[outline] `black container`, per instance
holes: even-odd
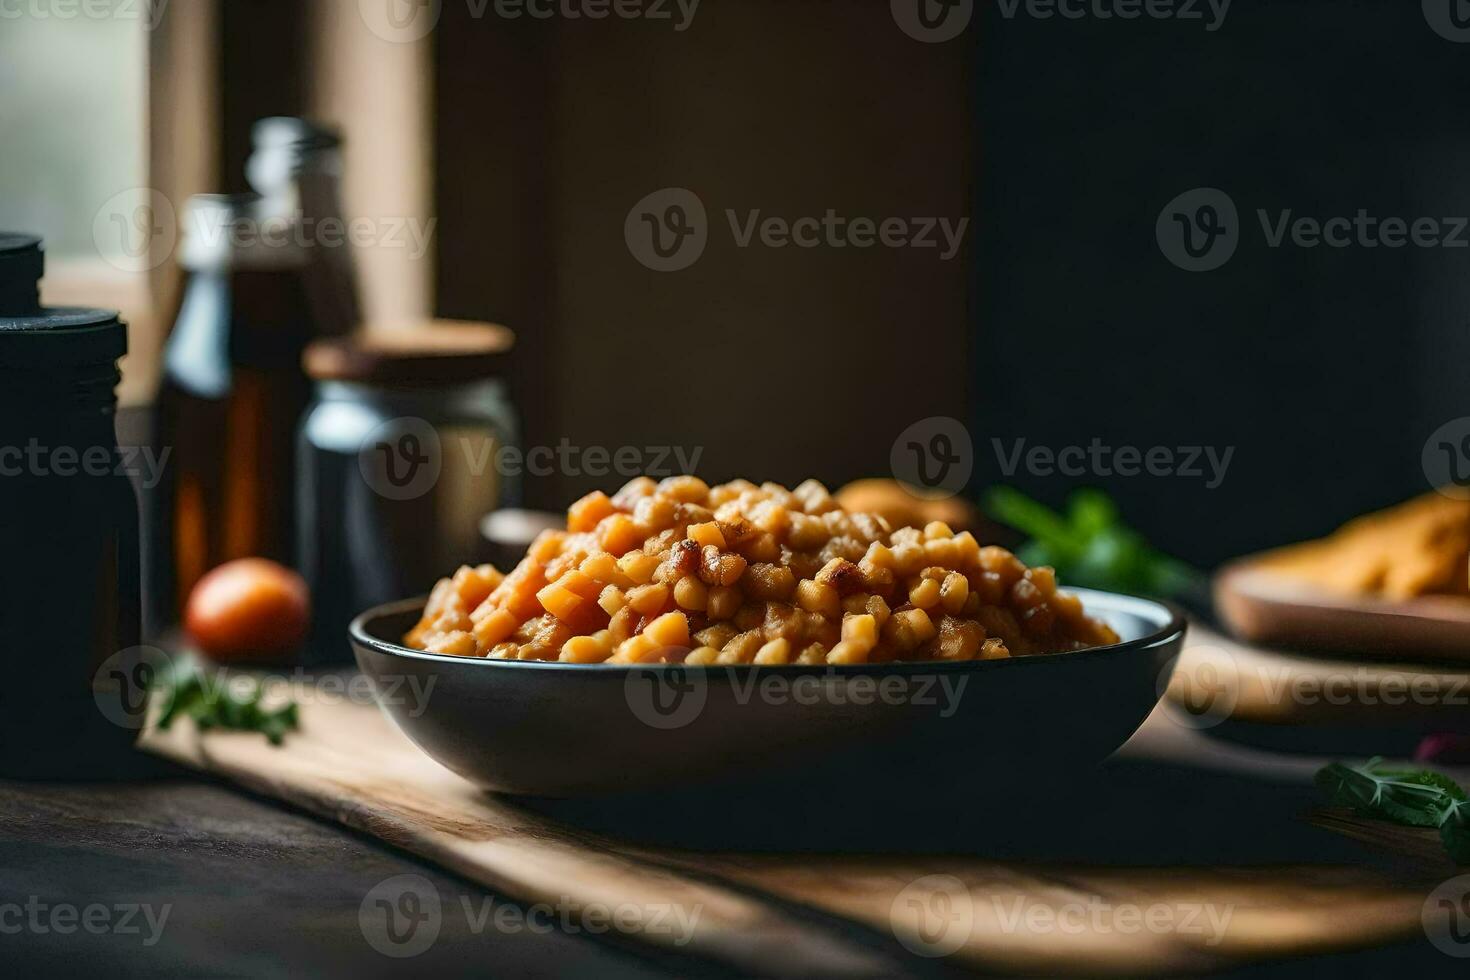
[[[0,575],[0,634],[11,669],[10,681],[0,689],[0,773],[11,776],[52,777],[105,774],[124,758],[142,720],[144,673],[138,664],[139,564],[137,503],[115,435],[117,361],[126,351],[126,328],[113,310],[39,307],[36,288],[43,269],[39,238],[0,234],[0,541],[5,546]]]

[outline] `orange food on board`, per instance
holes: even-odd
[[[1260,567],[1338,592],[1379,596],[1397,601],[1432,594],[1463,596],[1470,592],[1467,559],[1470,555],[1470,500],[1432,491],[1396,506],[1355,518],[1325,538],[1282,547],[1261,556]]]
[[[874,513],[882,516],[895,527],[917,526],[922,527],[933,521],[940,521],[958,530],[980,531],[983,519],[976,507],[959,496],[927,497],[921,496],[906,485],[896,480],[872,478],[854,481],[843,486],[832,496],[842,508],[853,513]]]
[[[295,572],[274,562],[258,557],[225,562],[202,577],[190,594],[185,611],[185,628],[204,654],[220,662],[266,661],[276,659],[298,647],[307,634],[309,618],[309,591],[303,579]]]

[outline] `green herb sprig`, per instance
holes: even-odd
[[[1115,503],[1102,491],[1086,489],[1072,493],[1065,513],[1059,513],[1009,487],[996,487],[988,497],[988,509],[994,517],[1031,537],[1016,554],[1029,565],[1051,565],[1066,584],[1116,591],[1175,597],[1202,590],[1203,577],[1196,570],[1151,548],[1141,534],[1123,523]]]
[[[1314,780],[1334,804],[1350,807],[1360,814],[1405,825],[1438,829],[1446,850],[1459,864],[1470,864],[1470,807],[1465,790],[1448,777],[1434,771],[1396,769],[1383,765],[1381,759],[1375,758],[1360,766],[1332,763],[1318,772]]]
[[[276,708],[264,707],[265,689],[256,679],[243,675],[228,678],[222,671],[209,677],[191,660],[180,660],[171,669],[160,672],[150,690],[165,704],[157,724],[160,729],[167,730],[178,717],[190,717],[200,730],[219,729],[261,732],[274,745],[282,744],[285,734],[299,727],[298,705],[292,700]]]

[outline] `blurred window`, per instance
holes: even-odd
[[[149,199],[148,61],[153,9],[167,9],[148,0],[0,0],[0,217],[0,229],[40,233],[47,252],[42,300],[50,305],[80,305],[119,309],[129,324],[131,355],[124,360],[120,397],[125,404],[142,402],[151,395],[162,322],[153,305],[148,269],[152,237],[138,228],[145,222],[156,229],[159,219],[133,202]]]
[[[93,235],[94,217],[112,196],[147,184],[147,64],[150,5],[142,0],[82,3],[77,0],[0,0],[0,128],[5,148],[0,174],[0,228],[38,232],[44,236],[49,260],[72,261],[119,260],[126,245],[120,236]]]

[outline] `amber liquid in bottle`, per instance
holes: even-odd
[[[158,495],[159,558],[155,583],[155,623],[175,622],[193,586],[203,574],[224,561],[257,555],[289,563],[293,549],[295,429],[309,396],[309,384],[300,365],[301,353],[314,331],[301,267],[198,269],[191,274],[165,358],[165,375],[158,400],[159,444],[171,454]]]

